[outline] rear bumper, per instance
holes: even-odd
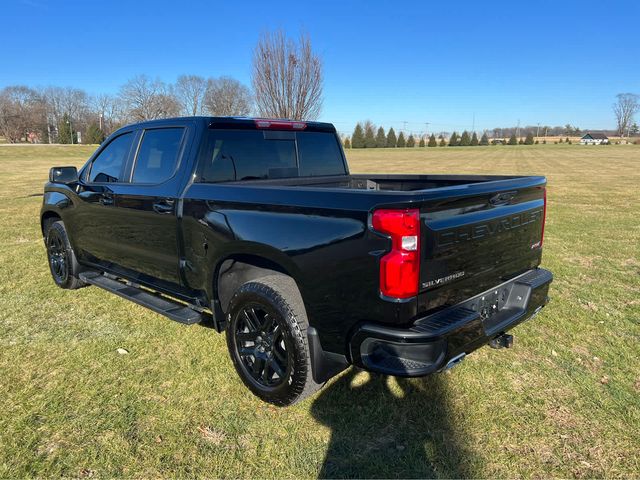
[[[368,370],[392,375],[409,377],[426,375],[442,369],[462,356],[468,354],[538,313],[549,301],[548,290],[553,278],[551,272],[539,268],[530,271],[456,305],[419,319],[411,327],[400,329],[366,323],[359,326],[351,337],[350,348],[352,363]]]

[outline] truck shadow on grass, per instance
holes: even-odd
[[[352,368],[336,381],[321,391],[310,408],[314,418],[331,429],[331,436],[323,464],[318,474],[318,478],[427,478],[431,477],[462,478],[473,476],[469,468],[472,458],[465,444],[465,435],[456,425],[455,418],[448,399],[445,375],[434,375],[419,379],[390,379],[385,376],[369,374]],[[389,382],[397,384],[390,388]]]

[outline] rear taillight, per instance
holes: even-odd
[[[420,215],[418,209],[405,209],[401,210],[381,209],[374,212],[372,218],[372,225],[375,231],[389,235],[392,241],[391,251],[380,258],[380,291],[384,296],[396,298],[407,298],[417,295],[418,291],[420,258],[419,248],[420,238]]]
[[[307,125],[305,122],[295,121],[278,120],[264,119],[255,119],[255,124],[257,128],[264,129],[291,130],[304,130]]]
[[[546,186],[543,190],[543,195],[544,201],[543,212],[542,227],[541,234],[540,247],[542,247],[544,239],[544,234],[546,221],[547,203],[547,193]]]

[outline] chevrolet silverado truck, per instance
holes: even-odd
[[[240,118],[194,117],[151,121],[123,127],[104,141],[82,168],[56,166],[49,171],[40,218],[51,274],[59,288],[73,289],[92,284],[184,324],[204,323],[225,334],[230,357],[240,378],[253,393],[265,401],[284,407],[310,395],[336,374],[351,365],[382,374],[415,377],[449,369],[484,344],[497,348],[512,346],[510,330],[546,306],[552,273],[540,268],[546,212],[546,179],[541,176],[351,174],[335,128],[329,123]]]

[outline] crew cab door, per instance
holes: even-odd
[[[134,129],[117,136],[98,152],[83,171],[79,189],[80,203],[73,213],[71,237],[81,261],[107,271],[149,283],[160,284],[167,289],[179,291],[180,287],[178,234],[178,199],[186,173],[179,167],[192,141],[194,127],[190,122]]]
[[[181,174],[180,163],[190,142],[190,128],[186,125],[170,125],[159,127],[145,128],[140,131],[138,145],[127,172],[129,183],[122,184],[114,193],[114,207],[117,217],[110,228],[115,229],[119,244],[110,259],[119,267],[123,268],[128,275],[150,281],[161,280],[178,288],[180,283],[178,235],[178,199],[184,175]]]
[[[139,134],[134,128],[128,131],[123,131],[99,149],[81,173],[78,188],[78,201],[74,208],[69,210],[66,226],[76,254],[82,262],[98,265],[106,265],[110,259],[117,256],[120,244],[119,231],[115,228],[119,220],[115,210],[115,197],[126,180],[125,172],[137,145]]]

